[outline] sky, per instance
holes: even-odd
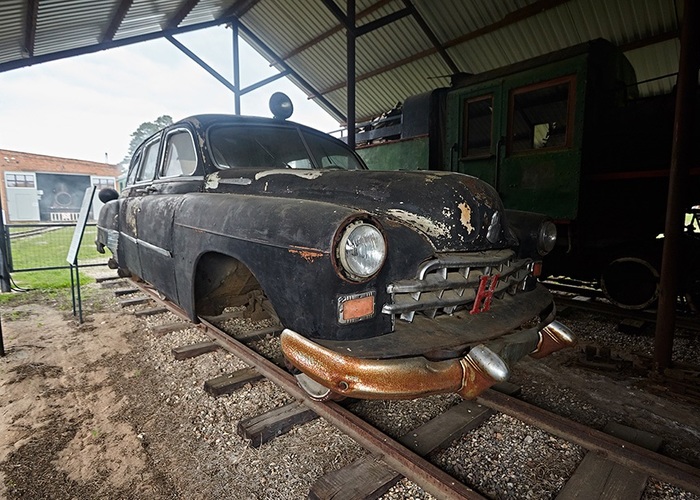
[[[174,121],[196,113],[234,113],[234,94],[167,40],[160,39],[0,73],[0,149],[101,162],[118,163],[126,156],[132,134],[141,123],[153,121],[161,115],[170,115]],[[280,90],[290,96],[294,105],[292,120],[325,131],[337,130],[338,122],[322,109],[285,77],[241,97],[241,114],[270,117],[268,101],[272,93]],[[175,36],[179,41],[230,81],[233,82],[232,35],[230,30],[221,26]],[[245,87],[277,73],[257,52],[241,40],[239,52],[241,84]]]

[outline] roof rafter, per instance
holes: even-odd
[[[219,17],[231,17],[231,16],[239,18],[243,17],[247,12],[259,2],[259,0],[239,0],[238,2],[224,10]]]
[[[343,29],[343,25],[338,25],[326,31],[309,41],[286,54],[281,56],[281,60],[286,60],[297,55],[311,47],[316,45],[322,41],[339,32]],[[377,10],[394,1],[395,0],[379,0],[379,1],[367,8],[357,13],[356,18],[358,20],[366,17]]]
[[[132,5],[134,0],[123,0],[118,3],[116,11],[112,17],[108,26],[100,41],[102,43],[112,41],[118,29]]]
[[[36,27],[38,14],[39,0],[29,0],[26,2],[27,8],[25,19],[24,44],[24,50],[26,53],[26,57],[33,57],[34,53],[35,40],[36,36]]]
[[[442,44],[425,20],[417,10],[411,0],[403,0],[404,5],[410,10],[412,15],[424,33],[438,51],[444,61],[453,73],[460,73],[459,69],[453,60],[448,54],[446,49]]]
[[[569,2],[571,0],[538,0],[527,6],[512,12],[497,22],[486,26],[447,42],[442,47],[446,49],[466,42],[477,37],[493,32],[538,14],[544,11],[562,4]],[[434,46],[430,48],[398,61],[357,76],[357,82],[361,81],[397,68],[401,66],[440,52],[438,47]],[[346,87],[346,82],[341,82],[326,89],[319,91],[322,96]]]
[[[170,17],[166,23],[166,29],[172,29],[177,28],[180,24],[200,2],[200,0],[186,0],[174,15]]]

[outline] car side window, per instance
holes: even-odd
[[[161,177],[172,177],[184,175],[191,175],[195,172],[197,165],[197,159],[193,140],[191,134],[186,130],[178,130],[168,135],[165,148],[165,155]]]
[[[131,163],[128,175],[126,185],[131,185],[135,183],[136,177],[137,172],[138,172],[142,155],[142,151],[140,150],[133,156]]]
[[[143,154],[143,160],[137,178],[137,182],[153,180],[156,169],[158,158],[158,152],[160,141],[155,141],[145,146]]]

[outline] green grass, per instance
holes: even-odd
[[[61,227],[40,234],[17,239],[11,239],[12,268],[16,270],[63,266],[67,266],[66,258],[72,240],[74,227]],[[78,257],[78,265],[83,264],[106,261],[106,258],[95,250],[94,241],[96,237],[96,227],[92,226],[85,229]],[[10,228],[11,234],[15,234],[15,228]]]
[[[70,288],[71,284],[70,269],[60,269],[58,270],[37,271],[29,272],[13,273],[12,277],[17,286],[24,289],[55,289]],[[82,285],[94,282],[94,279],[80,272],[80,284]]]

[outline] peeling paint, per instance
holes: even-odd
[[[238,177],[240,178],[226,179],[220,179],[219,183],[222,184],[243,185],[249,185],[253,182],[250,178]]]
[[[220,175],[218,171],[207,176],[205,180],[205,189],[217,189],[219,185],[220,179]]]
[[[386,212],[413,228],[435,238],[446,238],[450,236],[450,228],[445,223],[434,221],[426,217],[403,210],[397,209],[391,209]]]
[[[272,170],[269,170],[257,173],[254,180],[259,180],[262,178],[272,175],[293,175],[302,178],[312,180],[318,178],[324,174],[321,170],[310,170],[296,171],[292,169],[276,169]]]
[[[316,260],[323,257],[324,253],[321,251],[316,249],[301,247],[292,247],[289,249],[289,253],[298,255],[308,262],[312,263]]]
[[[462,225],[466,228],[468,233],[470,234],[475,230],[471,222],[472,215],[471,211],[471,207],[465,202],[464,202],[457,206],[459,207],[461,214],[460,221]]]

